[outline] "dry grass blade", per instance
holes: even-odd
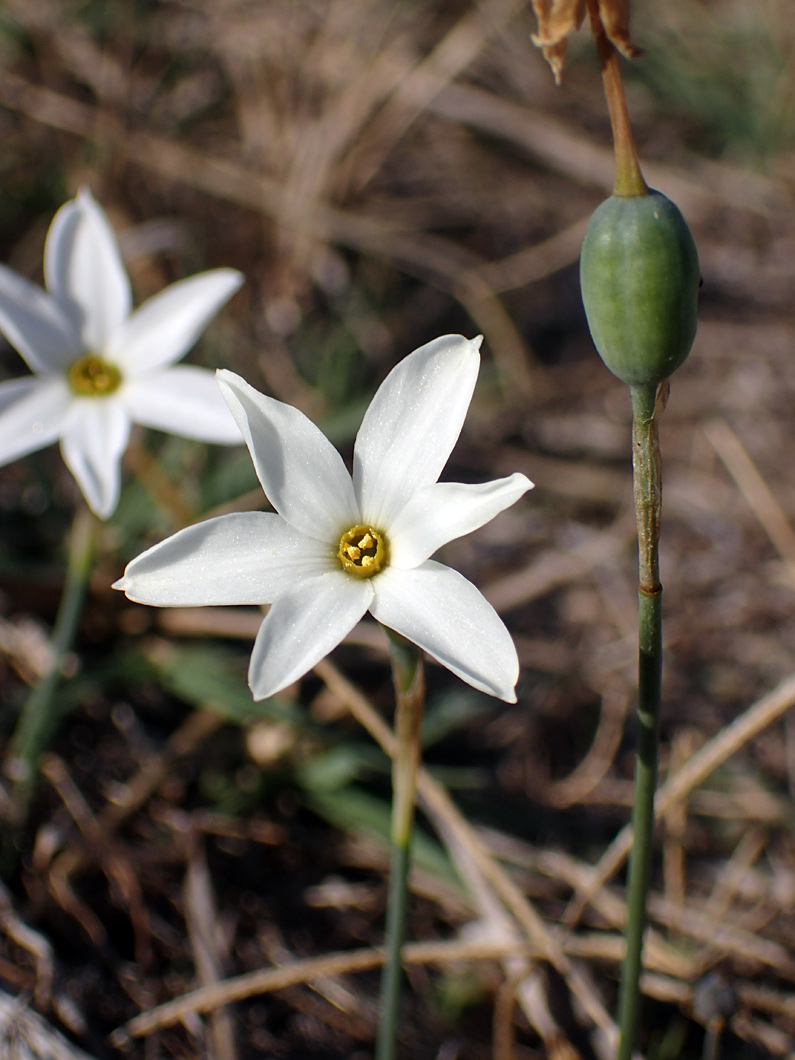
[[[506,862],[548,877],[568,889],[586,886],[593,870],[591,866],[559,851],[536,850],[506,835],[489,830],[482,833],[489,850]],[[650,930],[647,942],[647,966],[651,970],[687,981],[693,977],[693,963],[690,957],[681,953],[654,930]],[[593,899],[594,909],[606,923],[620,932],[625,926],[626,910],[623,896],[604,886]],[[589,936],[589,946],[601,946],[601,956],[618,964],[623,958],[623,941],[620,935]],[[566,937],[566,952],[577,953],[576,947],[582,940],[581,936]]]
[[[753,913],[754,922],[744,926],[741,917],[727,917],[725,911],[716,914],[709,900],[688,899],[684,902],[670,900],[659,894],[650,895],[650,922],[662,925],[677,938],[689,940],[684,951],[681,942],[667,943],[651,925],[649,930],[646,961],[649,971],[658,972],[690,984],[718,961],[729,959],[750,960],[773,969],[790,979],[795,971],[795,964],[784,946],[777,941],[761,936],[757,931],[778,912],[774,899],[763,904]],[[510,861],[523,866],[531,865],[535,871],[546,874],[552,879],[577,889],[590,886],[593,868],[563,853],[529,850],[516,841],[496,833],[488,833],[489,846]],[[624,926],[626,913],[623,896],[604,885],[591,899],[594,909],[610,926],[620,931]],[[623,954],[620,942],[616,939],[619,944],[614,959],[618,962]]]
[[[686,798],[676,802],[664,816],[663,865],[664,893],[673,908],[683,908],[687,891],[685,843],[689,807]],[[696,749],[696,735],[691,728],[678,729],[673,738],[667,769],[668,776],[675,775]]]
[[[545,278],[572,264],[578,260],[583,237],[591,214],[545,240],[532,245],[504,258],[481,266],[477,271],[476,276],[495,292],[503,292],[518,288]]]
[[[595,990],[575,966],[569,962],[560,946],[539,915],[504,869],[493,859],[470,825],[454,805],[446,791],[422,768],[418,776],[417,790],[425,810],[441,830],[463,848],[484,879],[488,882],[528,938],[566,980],[572,992],[596,1027],[603,1032],[609,1043],[615,1044],[616,1028]],[[328,661],[324,660],[314,668],[329,687],[345,701],[354,716],[391,758],[394,753],[395,744],[392,732],[361,693]]]
[[[762,829],[752,828],[740,840],[731,856],[719,873],[705,907],[706,914],[711,918],[717,920],[727,917],[740,885],[742,878],[763,853],[768,843],[768,837]]]
[[[36,976],[34,998],[37,1004],[46,1007],[49,1002],[52,988],[54,955],[51,943],[39,932],[25,924],[14,909],[10,894],[5,886],[0,882],[0,929],[20,947],[31,955],[36,969]]]
[[[572,773],[549,786],[547,794],[549,804],[561,809],[584,801],[605,776],[610,768],[620,744],[629,701],[629,693],[624,686],[610,685],[601,697],[601,710],[599,724],[591,746],[587,754]]]
[[[185,917],[192,949],[198,980],[203,987],[211,987],[221,983],[226,955],[223,951],[225,946],[209,873],[203,850],[194,840],[189,855],[184,887]],[[210,1060],[237,1060],[238,1054],[235,1040],[234,1025],[231,1014],[227,1009],[213,1010],[211,1017],[207,1042]]]
[[[523,570],[518,570],[484,588],[484,594],[499,613],[505,613],[560,586],[579,579],[592,568],[608,560],[624,547],[632,532],[631,521],[622,515],[610,529],[586,542],[567,554],[561,554],[559,550],[545,553]]]
[[[566,83],[558,89],[532,41],[533,13],[526,0],[192,0],[158,5],[9,0],[0,19],[3,264],[39,284],[46,225],[63,199],[87,185],[107,209],[140,303],[174,279],[214,266],[236,266],[247,282],[189,356],[207,366],[223,364],[319,423],[347,457],[366,397],[402,354],[446,330],[487,337],[481,381],[448,475],[478,483],[520,470],[537,484],[523,503],[470,539],[455,540],[442,557],[475,583],[506,617],[522,666],[517,706],[486,704],[434,662],[428,733],[445,743],[428,748],[456,803],[424,774],[423,812],[466,887],[417,871],[412,878],[415,938],[461,937],[439,952],[440,966],[413,969],[404,1047],[412,1056],[439,1052],[439,1014],[428,998],[477,982],[494,1024],[453,1015],[460,1060],[540,1051],[557,1060],[573,1048],[609,1060],[624,890],[611,875],[631,843],[627,829],[602,860],[632,801],[630,738],[621,725],[633,683],[634,533],[625,390],[597,362],[581,310],[575,264],[586,219],[614,180],[606,112],[590,39],[572,45]],[[290,722],[248,723],[245,667],[265,609],[146,610],[108,592],[126,561],[153,543],[150,500],[160,508],[159,525],[263,508],[243,450],[213,450],[141,432],[123,479],[138,478],[102,540],[61,725],[43,776],[17,873],[0,903],[0,988],[34,992],[80,1040],[153,1012],[129,1055],[351,1055],[368,1047],[375,1021],[374,974],[343,977],[380,960],[383,847],[361,835],[361,823],[382,812],[385,765],[353,714],[389,749],[389,734],[361,690],[386,698],[382,634],[363,621],[338,648],[347,683],[333,667],[296,684]],[[646,173],[692,223],[705,280],[697,342],[661,425],[666,460],[666,737],[670,751],[656,809],[667,837],[648,936],[649,1042],[685,1020],[689,1049],[700,1034],[691,995],[702,973],[717,965],[740,1001],[726,1028],[768,1056],[792,1053],[794,677],[768,694],[793,669],[793,23],[787,0],[634,5],[636,33],[647,55],[631,65],[629,103]],[[53,450],[0,468],[0,730],[43,666],[62,562],[58,535],[75,489]],[[198,661],[178,682],[159,683],[154,652]],[[228,687],[239,694],[223,717],[194,709]],[[569,899],[591,903],[575,935],[560,915]],[[24,371],[7,345],[0,350],[0,380]],[[261,983],[280,993],[229,1011]],[[555,1005],[558,990],[573,1001],[566,1016]],[[15,1051],[26,1057],[37,1049],[19,1036]],[[499,820],[499,837],[473,823]]]
[[[145,803],[165,778],[175,761],[194,750],[224,723],[219,714],[208,711],[194,711],[172,735],[163,751],[150,757],[144,765],[117,794],[116,800],[107,804],[95,818],[88,820],[85,814],[73,815],[83,831],[84,841],[71,843],[58,853],[48,870],[51,884],[60,890],[74,873],[78,872],[106,849],[116,829]],[[52,778],[57,782],[59,773]]]
[[[516,998],[517,979],[508,979],[501,986],[497,994],[495,1001],[493,1021],[493,1060],[512,1060],[514,1055],[515,1037],[513,1029]]]
[[[318,201],[303,202],[301,210],[291,209],[288,187],[232,160],[204,154],[178,143],[144,133],[128,133],[117,142],[132,163],[268,217],[294,229],[295,234],[352,248],[396,265],[401,270],[440,287],[461,301],[493,347],[506,390],[527,395],[532,387],[526,347],[514,323],[488,283],[479,275],[479,263],[473,254],[463,253],[456,243],[428,234],[407,235],[395,229],[394,223],[359,213],[347,212]],[[23,112],[45,124],[91,139],[95,130],[93,108],[8,74],[0,83],[0,103]]]
[[[447,89],[428,105],[435,113],[506,138],[551,169],[588,187],[597,187],[608,195],[612,190],[614,177],[612,150],[565,123],[525,104],[518,104],[472,85],[453,85]],[[704,220],[727,205],[768,216],[782,208],[784,189],[779,182],[721,164],[701,163],[701,171],[686,173],[681,168],[650,161],[643,166],[652,186],[661,188],[678,203],[690,218]]]
[[[5,1060],[94,1060],[87,1053],[70,1044],[67,1040],[20,1000],[0,991],[0,1056]]]
[[[609,194],[614,180],[612,151],[560,121],[524,104],[513,103],[483,89],[470,85],[454,85],[446,89],[429,106],[435,113],[502,137],[521,147],[550,168]],[[572,261],[578,256],[578,249]]]
[[[128,913],[133,931],[136,959],[145,966],[150,962],[152,937],[148,908],[144,900],[138,873],[125,847],[109,841],[97,846],[100,835],[100,828],[96,818],[70,775],[65,763],[53,753],[42,759],[41,772],[57,792],[85,840],[93,845],[96,858],[110,885],[119,898],[119,903]],[[47,880],[48,886],[54,897],[65,899],[64,909],[77,911],[79,920],[93,939],[100,944],[106,940],[106,931],[88,906],[78,901],[66,877],[49,872]],[[40,859],[37,867],[40,871],[45,867]]]
[[[212,986],[200,988],[135,1017],[112,1034],[112,1043],[120,1048],[131,1038],[147,1036],[197,1013],[205,1013],[252,997],[320,979],[335,977],[380,967],[384,959],[383,951],[380,947],[299,960],[277,968],[268,968],[229,979]],[[513,957],[539,958],[542,954],[531,944],[514,940],[502,943],[457,941],[407,944],[403,957],[407,964],[446,964],[454,962],[496,961]],[[588,956],[605,955],[605,945],[594,946],[587,940],[573,940],[572,952]],[[621,941],[616,938],[614,950],[617,960]]]
[[[651,895],[649,903],[650,919],[689,936],[709,949],[712,958],[715,952],[741,959],[745,958],[770,968],[791,981],[795,980],[795,962],[785,945],[760,936],[753,928],[746,930],[722,919],[710,919],[703,909],[690,906],[683,908],[673,907],[663,896]]]
[[[270,968],[236,977],[215,985],[198,989],[134,1018],[113,1034],[112,1043],[120,1048],[128,1038],[144,1036],[176,1023],[191,1014],[207,1012],[254,996],[321,979],[354,973],[380,967],[384,960],[384,952],[380,947],[299,960],[277,968]],[[508,954],[538,954],[531,946],[521,943],[501,944],[454,942],[450,943],[409,943],[404,950],[404,960],[408,963],[446,963],[450,961],[495,961]]]
[[[795,675],[791,675],[776,688],[747,709],[743,714],[700,748],[684,766],[658,789],[655,801],[655,819],[660,820],[677,802],[686,797],[719,767],[766,728],[783,716],[795,703]],[[621,830],[594,868],[587,886],[579,888],[566,910],[564,922],[571,926],[578,921],[585,907],[625,861],[632,847],[632,828],[628,825]]]
[[[480,919],[467,929],[490,941],[509,942],[518,940],[520,933],[514,920],[509,914],[495,889],[482,870],[482,862],[477,851],[456,826],[455,814],[433,812],[427,805],[426,810],[429,814],[471,896],[472,903]],[[544,976],[537,963],[521,957],[505,957],[502,962],[506,984],[512,984],[512,992],[530,1024],[542,1040],[547,1053],[554,1055],[558,1042],[565,1038],[551,1012]],[[496,998],[493,1018],[495,1038],[499,1039],[501,1050],[506,1048],[505,1012],[500,1012],[501,998]]]
[[[379,116],[374,137],[375,152],[368,161],[360,163],[354,158],[351,163],[352,168],[362,170],[357,183],[360,191],[383,164],[384,158],[411,125],[449,83],[455,79],[477,56],[484,46],[490,34],[500,31],[525,5],[528,0],[487,0],[463,15],[428,55],[417,63],[399,83],[394,98],[383,109]],[[366,145],[361,151],[372,153],[372,147]]]
[[[707,437],[726,466],[746,501],[781,557],[786,563],[791,579],[795,582],[795,531],[775,495],[763,478],[738,436],[724,420],[714,420],[704,428]]]

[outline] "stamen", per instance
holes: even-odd
[[[379,573],[388,563],[388,544],[385,536],[374,528],[367,526],[355,526],[341,536],[337,555],[344,571],[354,577],[369,578]]]
[[[102,397],[114,393],[121,384],[122,380],[121,372],[116,366],[105,361],[94,354],[87,354],[76,361],[70,368],[68,372],[68,381],[71,388],[77,395],[91,397]]]

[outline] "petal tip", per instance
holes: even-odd
[[[86,502],[95,515],[103,521],[109,519],[116,509],[118,502],[118,497],[114,497],[108,500],[97,500],[91,498],[84,492]],[[78,484],[83,490],[83,485],[78,480]]]
[[[245,275],[239,270],[232,268],[224,268],[219,271],[224,273],[229,277],[230,283],[234,283],[234,291],[238,290],[243,284],[245,281]]]
[[[226,403],[242,430],[241,422],[238,415],[242,413],[240,393],[245,393],[249,386],[243,378],[229,369],[216,369],[216,380],[222,395]]]
[[[225,295],[227,300],[233,296],[240,288],[245,280],[245,276],[240,270],[230,267],[220,267],[195,275],[211,278],[220,282],[226,288]]]
[[[278,682],[263,680],[263,674],[254,672],[255,668],[252,654],[252,658],[249,665],[248,684],[252,697],[255,702],[260,702],[275,695],[294,681],[288,681],[286,685],[278,685]]]

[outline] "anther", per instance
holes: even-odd
[[[116,366],[105,361],[94,354],[87,354],[76,361],[70,368],[68,372],[68,378],[69,384],[74,393],[80,396],[95,397],[106,396],[116,391],[121,384],[122,380],[121,372]]]
[[[388,563],[388,547],[386,537],[372,526],[354,526],[341,537],[337,555],[343,570],[354,577],[367,578],[372,577],[381,571]]]

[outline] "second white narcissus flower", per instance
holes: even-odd
[[[92,509],[105,519],[115,510],[120,490],[120,459],[127,446],[132,422],[205,441],[223,444],[242,443],[241,433],[220,395],[212,371],[192,366],[174,366],[196,341],[204,327],[242,283],[242,275],[234,269],[215,269],[184,279],[158,293],[133,312],[130,284],[114,234],[102,209],[85,188],[56,213],[46,239],[44,261],[45,291],[0,264],[0,330],[25,359],[34,374],[0,384],[0,466],[60,439],[63,457]]]
[[[478,590],[458,572],[428,558],[443,544],[483,526],[533,486],[522,473],[475,486],[437,481],[460,433],[478,376],[480,340],[446,335],[416,350],[393,369],[372,400],[356,437],[352,478],[336,450],[317,427],[297,409],[261,394],[230,371],[218,371],[219,385],[246,440],[261,484],[277,513],[250,512],[220,516],[181,531],[133,560],[115,586],[136,602],[161,606],[272,604],[255,640],[248,681],[256,700],[271,696],[303,675],[338,644],[368,610],[380,623],[409,639],[472,686],[513,703],[519,668],[515,646],[503,622]]]

